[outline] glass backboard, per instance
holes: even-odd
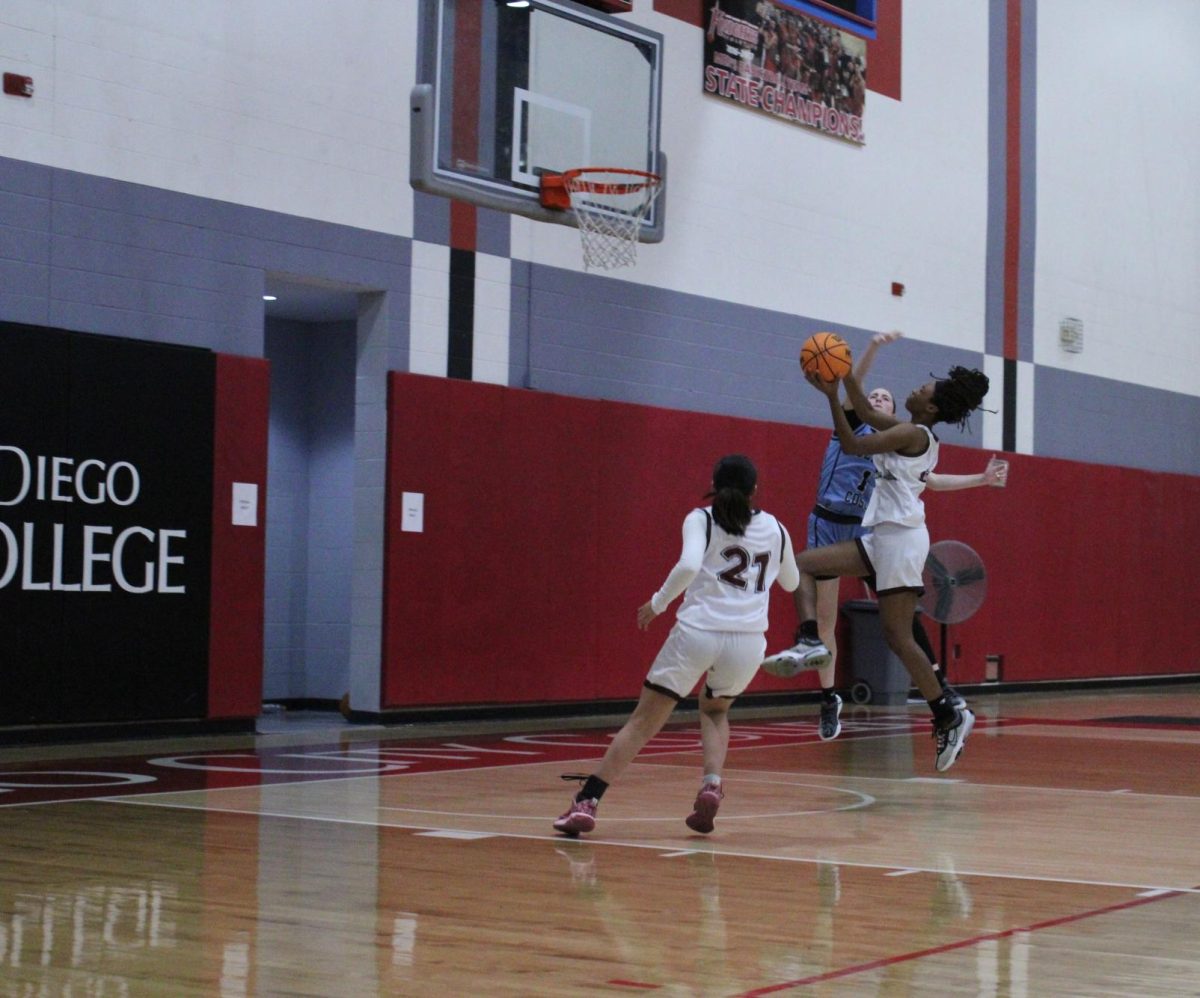
[[[617,167],[665,174],[665,159],[659,148],[663,43],[662,35],[566,0],[533,0],[515,7],[512,0],[422,0],[422,64],[410,103],[412,121],[411,184],[417,189],[547,221],[575,225],[573,214],[543,207],[539,201],[540,174],[582,167]],[[661,195],[641,227],[640,242],[656,242],[662,239],[665,205]]]

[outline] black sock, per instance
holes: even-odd
[[[953,721],[957,715],[956,709],[949,701],[944,692],[934,699],[927,701],[930,707],[934,717],[935,721]]]
[[[937,664],[937,655],[933,648],[927,633],[920,619],[919,615],[914,615],[912,623],[912,630],[913,638],[924,653],[926,657],[931,664]]]
[[[817,622],[813,619],[809,619],[802,622],[799,627],[798,632],[802,639],[816,641],[820,640]]]
[[[594,775],[588,776],[582,788],[576,796],[576,800],[594,799],[598,801],[603,795],[609,784]]]
[[[822,701],[827,704],[833,702],[835,697],[835,688],[833,687],[826,688],[822,687]]]

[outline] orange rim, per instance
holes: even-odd
[[[612,168],[588,167],[568,170],[561,175],[563,184],[570,190],[603,195],[625,195],[637,193],[649,187],[656,186],[662,181],[659,176],[650,172],[625,168]],[[586,175],[591,173],[602,174],[614,174],[638,178],[627,182],[601,182],[586,179]]]

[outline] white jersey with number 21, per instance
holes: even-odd
[[[743,535],[729,534],[713,520],[710,509],[693,509],[684,520],[682,557],[650,604],[660,614],[681,591],[685,597],[676,615],[679,621],[697,629],[740,632],[765,632],[768,627],[769,588],[778,579],[783,589],[794,590],[800,578],[790,537],[776,517],[763,511],[755,511]]]

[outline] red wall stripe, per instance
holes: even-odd
[[[868,89],[896,100],[902,100],[902,46],[903,0],[879,0],[876,12],[877,21],[876,38],[867,42]],[[869,125],[869,107],[867,108],[867,120]]]
[[[477,242],[477,210],[475,205],[456,200],[450,200],[450,244],[451,248],[469,251],[475,251]]]
[[[451,149],[456,162],[477,163],[479,154],[480,107],[478,97],[480,92],[483,7],[479,0],[474,3],[458,3],[454,23],[454,57],[456,90],[454,101]],[[450,207],[450,244],[452,248],[473,251],[476,247],[476,207],[468,203],[452,200]]]
[[[480,114],[479,103],[481,68],[482,0],[472,3],[458,3],[455,7],[453,53],[455,72],[455,84],[453,100],[451,152],[456,161],[476,163],[478,155],[478,138]]]
[[[269,387],[269,364],[263,359],[217,354],[214,424],[212,571],[208,713],[209,718],[256,717],[261,707],[263,666],[266,490]],[[232,526],[232,483],[249,482],[259,484],[257,526]]]

